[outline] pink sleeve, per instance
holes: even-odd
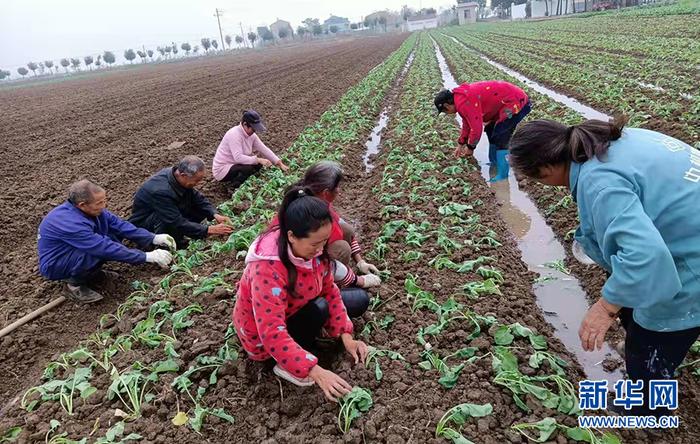
[[[260,139],[257,135],[254,135],[253,148],[254,151],[260,154],[265,158],[274,164],[278,163],[280,159],[276,156],[274,152],[267,147]]]
[[[332,337],[337,337],[344,333],[352,333],[353,329],[353,324],[348,316],[338,288],[334,281],[334,276],[330,268],[330,262],[326,265],[326,269],[324,272],[322,293],[329,305],[329,318],[325,326],[328,334]]]
[[[241,136],[236,132],[232,132],[225,136],[226,142],[226,146],[230,153],[234,164],[245,165],[253,165],[258,163],[256,156],[248,156],[243,153],[243,141]]]
[[[258,274],[251,274],[252,279],[250,285],[253,311],[257,327],[263,347],[275,360],[281,367],[296,377],[301,378],[307,377],[309,372],[318,362],[317,358],[309,352],[301,348],[288,333],[286,326],[287,291],[280,279],[279,281],[274,278],[275,271],[273,267],[261,264]]]

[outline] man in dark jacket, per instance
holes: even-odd
[[[186,238],[201,239],[211,235],[229,235],[232,231],[229,217],[218,214],[211,204],[201,193],[194,189],[203,179],[205,175],[204,161],[195,156],[186,156],[174,167],[165,168],[149,178],[135,194],[130,223],[156,233],[166,233],[174,237],[179,249],[186,247]],[[215,220],[217,224],[209,225],[202,223],[205,219],[210,221]]]
[[[155,235],[151,232],[134,226],[106,210],[106,191],[88,180],[82,180],[71,185],[68,200],[48,213],[39,226],[38,241],[39,268],[42,275],[51,280],[61,280],[66,282],[69,298],[85,303],[99,301],[103,297],[90,286],[110,275],[100,268],[105,261],[114,261],[136,264],[151,262],[166,268],[173,256],[166,250],[160,249],[148,252],[128,248],[121,243],[121,239],[128,239],[144,247],[150,245],[161,245],[167,248],[174,247],[174,240],[166,234]]]

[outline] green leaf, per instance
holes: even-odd
[[[209,413],[214,416],[218,417],[232,424],[234,423],[234,417],[228,414],[224,409],[220,408],[216,408],[214,409],[210,409]]]
[[[531,344],[535,350],[546,350],[548,347],[546,338],[542,335],[530,335],[529,338]]]
[[[495,346],[493,352],[493,360],[492,364],[494,369],[498,372],[515,372],[519,373],[517,359],[510,350],[505,347],[499,346]]]
[[[446,388],[449,389],[453,388],[455,386],[460,374],[462,370],[466,364],[464,363],[455,366],[447,369],[443,374],[441,378],[437,381]]]
[[[494,335],[495,343],[502,346],[509,345],[513,342],[514,338],[513,334],[511,334],[511,328],[506,325],[499,326]]]
[[[553,433],[555,433],[558,427],[556,419],[552,418],[545,418],[537,423],[527,423],[514,425],[513,428],[517,430],[530,439],[539,443],[543,443],[549,440]],[[538,438],[533,438],[523,431],[527,429],[536,429],[539,433]]]

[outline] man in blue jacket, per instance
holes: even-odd
[[[140,264],[146,262],[155,263],[164,268],[172,261],[172,255],[166,250],[159,249],[149,252],[127,248],[120,241],[127,238],[141,246],[158,245],[174,248],[175,242],[169,235],[156,235],[121,219],[105,209],[106,205],[106,194],[104,189],[88,180],[82,180],[71,185],[67,201],[50,211],[40,224],[38,236],[38,251],[41,274],[48,279],[66,281],[68,297],[85,304],[103,299],[101,295],[89,286],[105,278],[107,273],[100,269],[105,261],[113,261]]]
[[[186,247],[187,238],[201,239],[211,235],[227,236],[233,231],[228,217],[218,214],[212,204],[195,188],[205,178],[205,166],[203,161],[195,156],[186,156],[174,167],[165,168],[149,178],[135,194],[132,209],[132,215],[128,221],[135,225],[155,233],[171,234],[180,249]],[[213,225],[202,223],[204,220],[215,221]]]

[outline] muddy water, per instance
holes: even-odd
[[[556,238],[553,232],[526,193],[520,190],[512,173],[508,180],[490,184],[501,206],[501,214],[518,241],[523,261],[527,264],[529,269],[539,274],[539,282],[533,285],[538,304],[543,311],[547,320],[555,329],[555,334],[569,350],[575,354],[589,379],[606,379],[612,382],[621,379],[622,375],[619,370],[612,373],[605,371],[602,366],[602,361],[608,355],[619,356],[605,343],[602,351],[590,352],[584,351],[578,337],[578,328],[588,308],[586,294],[576,278],[552,267],[553,262],[565,259],[564,247]],[[482,176],[488,181],[496,172],[488,165],[488,138],[484,133],[474,153],[481,167]],[[451,89],[458,86],[439,48],[434,41],[436,54],[442,74],[444,87]],[[457,122],[461,127],[461,119],[457,115]]]
[[[371,133],[369,138],[365,144],[366,152],[362,159],[365,166],[365,171],[369,172],[375,167],[371,162],[373,156],[379,153],[381,141],[381,134],[388,124],[389,118],[389,110],[385,107],[380,114],[378,121]],[[399,84],[405,76],[413,62],[415,55],[413,51],[409,56],[395,84]]]
[[[365,144],[366,148],[366,152],[362,159],[365,166],[365,171],[369,172],[375,167],[371,162],[371,157],[375,155],[379,152],[379,148],[381,141],[381,133],[387,125],[389,118],[388,111],[385,107],[381,113],[376,126],[373,129],[368,140]]]

